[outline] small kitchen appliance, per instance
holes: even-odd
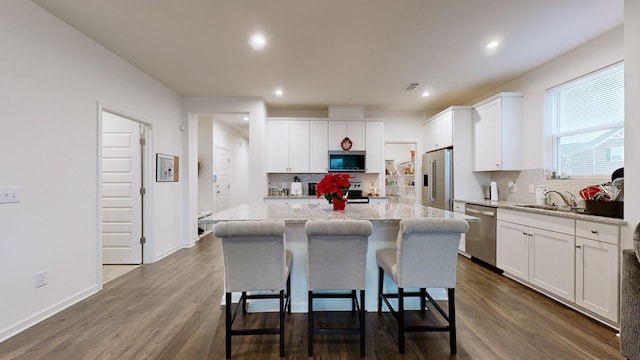
[[[317,183],[313,182],[314,183],[310,182],[309,184],[308,182],[308,195],[316,195],[317,193],[316,191]]]
[[[296,176],[291,184],[291,188],[290,193],[291,196],[301,196],[302,194],[302,183],[301,183],[299,178]]]
[[[547,200],[547,196],[546,193],[548,190],[548,188],[540,185],[535,187],[535,191],[536,203],[538,205],[545,205]]]

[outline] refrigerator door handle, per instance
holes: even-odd
[[[436,189],[436,176],[435,176],[437,168],[436,161],[432,159],[431,166],[431,176],[432,180],[431,189],[431,201],[436,201],[436,194],[437,196]]]

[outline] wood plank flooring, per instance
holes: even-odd
[[[223,292],[223,273],[220,243],[210,234],[192,248],[182,250],[156,263],[144,265],[107,284],[101,292],[0,344],[0,359],[224,359],[224,312],[220,302]],[[397,328],[394,319],[388,314],[367,313],[367,359],[621,359],[618,340],[614,331],[505,277],[492,272],[460,256],[458,264],[458,286],[456,291],[458,356],[450,356],[447,333],[412,333],[407,335],[406,354],[401,357],[397,351]],[[233,359],[279,359],[277,336],[246,336],[233,338]],[[314,359],[359,359],[358,336],[318,336],[314,342]],[[307,359],[307,314],[291,314],[286,319],[286,359]],[[250,325],[276,321],[274,314],[251,314],[243,320]],[[327,320],[347,323],[354,321],[349,314],[327,314]]]

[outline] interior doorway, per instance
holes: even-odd
[[[142,264],[145,239],[145,203],[144,198],[146,185],[144,173],[148,159],[145,145],[148,134],[147,126],[128,117],[106,110],[100,110],[100,137],[101,141],[100,152],[100,195],[99,202],[101,227],[102,265],[135,265]]]
[[[387,142],[385,145],[385,195],[389,197],[389,203],[401,203],[411,205],[416,203],[416,184],[418,179],[416,179],[416,142]]]

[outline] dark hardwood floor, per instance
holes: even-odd
[[[220,244],[213,236],[206,236],[193,248],[181,250],[156,263],[142,266],[107,284],[103,291],[0,344],[0,359],[224,359],[224,313],[220,302],[223,292],[223,273]],[[505,277],[492,272],[460,256],[458,264],[458,286],[456,290],[458,355],[451,357],[446,333],[412,333],[407,335],[406,354],[401,357],[397,352],[397,326],[389,313],[367,313],[367,359],[620,359],[618,341],[614,331]],[[277,336],[234,337],[233,359],[279,359]],[[319,336],[314,343],[315,359],[359,359],[358,336]],[[286,359],[307,359],[306,314],[291,314],[286,319]],[[250,324],[276,321],[274,314],[251,314],[244,319]],[[327,318],[339,322],[353,322],[349,314],[330,313]]]

